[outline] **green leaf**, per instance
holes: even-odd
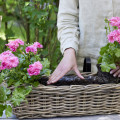
[[[3,112],[5,109],[5,105],[0,104],[0,117],[2,117],[3,113]]]
[[[21,102],[23,102],[24,101],[26,96],[32,91],[32,86],[25,86],[27,87],[22,86],[18,88],[14,88],[16,89],[13,91],[12,100],[12,102],[14,106],[19,106]]]
[[[38,81],[34,82],[31,84],[35,87],[38,87],[39,83]]]
[[[11,90],[8,88],[6,88],[6,95],[10,95],[11,94]]]
[[[106,22],[104,23],[109,23],[109,21],[106,17],[104,21]]]
[[[102,72],[110,72],[110,68],[111,69],[108,64],[104,63],[103,63],[100,65],[101,67]]]
[[[3,87],[5,86],[0,86],[0,103],[3,103],[7,101],[8,100],[8,96],[11,94],[11,90],[7,88]]]
[[[103,55],[105,52],[106,54],[106,52],[109,48],[110,43],[109,42],[106,46],[102,47],[100,51],[100,55]]]
[[[25,6],[27,6],[32,2],[25,2]]]
[[[104,62],[104,63],[101,64],[101,68],[102,72],[110,72],[111,69],[115,69],[116,67],[116,65],[114,63],[110,64],[108,64]]]
[[[20,80],[18,81],[13,85],[16,87],[20,86],[21,85],[21,81]]]
[[[115,55],[117,56],[115,57],[120,57],[120,49],[117,49]]]
[[[7,82],[9,88],[13,83],[15,81],[13,79],[9,79]]]
[[[114,63],[114,57],[109,54],[110,53],[105,53],[102,57],[102,62],[105,63],[110,64]]]
[[[45,69],[45,71],[44,75],[49,76],[51,74],[51,70],[47,69]]]
[[[41,65],[42,64],[44,69],[47,68],[49,68],[50,64],[50,63],[47,58],[43,58],[43,61],[41,61]]]
[[[113,28],[117,30],[119,28],[117,26],[113,26]]]
[[[108,66],[112,69],[116,69],[116,67],[115,63],[111,64]]]
[[[27,80],[27,75],[26,75],[25,76],[24,75],[22,79],[24,80],[22,81],[25,81]]]
[[[8,104],[6,110],[5,108],[5,113],[7,118],[12,116],[12,107],[9,105]]]
[[[1,86],[0,87],[0,102],[3,103],[5,102],[7,98],[6,93],[5,87]]]
[[[102,59],[101,55],[98,59],[98,63],[99,65],[102,61]]]
[[[0,75],[0,85],[3,81],[3,79]]]

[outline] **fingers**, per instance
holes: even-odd
[[[74,70],[75,72],[78,76],[79,77],[82,79],[84,79],[84,78],[79,71],[77,67],[76,66]]]
[[[56,69],[51,76],[48,81],[47,84],[52,84],[56,82],[66,74],[69,70],[70,69],[68,69],[64,66],[61,67],[61,66],[57,68]]]
[[[113,70],[110,71],[110,74],[113,74],[114,77],[118,77],[116,76],[120,77],[120,66],[117,66],[117,68]]]
[[[116,77],[118,77],[116,76],[120,77],[120,69],[116,72],[115,72],[113,76]]]
[[[110,71],[110,74],[112,74],[118,71],[120,67],[118,65],[117,68]]]
[[[72,69],[73,71],[74,66],[77,66],[76,63],[75,50],[71,49],[67,49],[64,53],[64,56],[62,60],[56,69],[50,77],[47,83],[48,84],[55,83],[56,82],[61,78],[68,72]],[[81,78],[83,79],[83,78],[77,69],[74,70],[76,70],[76,74]]]

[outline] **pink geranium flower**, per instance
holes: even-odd
[[[9,47],[11,51],[16,52],[16,51],[19,46],[20,45],[24,45],[24,41],[20,40],[21,39],[17,39],[13,41],[11,41],[7,44],[5,45]]]
[[[7,55],[13,56],[15,55],[11,52],[13,51],[8,50],[0,54],[0,56]]]
[[[35,46],[31,45],[31,46],[26,47],[26,50],[25,48],[26,53],[33,52],[35,55],[37,51],[37,48]]]
[[[26,46],[26,50],[25,48],[26,53],[33,52],[35,55],[37,52],[37,48],[43,48],[43,44],[42,46],[39,42],[34,42],[34,44],[27,47]]]
[[[108,36],[107,36],[110,43],[114,43],[116,41],[120,43],[120,29],[112,31]]]
[[[33,46],[37,47],[38,48],[43,48],[43,44],[42,46],[39,42],[34,42]]]
[[[16,56],[12,53],[13,52],[8,50],[0,54],[0,61],[4,60],[2,59],[4,58],[5,60],[5,55],[6,57],[9,56]]]
[[[113,18],[109,19],[110,23],[112,26],[117,26],[120,30],[120,17],[111,17]]]
[[[5,45],[9,47],[11,51],[15,52],[16,50],[19,46],[18,42],[15,41],[11,41],[7,44]]]
[[[10,66],[12,67],[10,68],[17,67],[19,63],[19,61],[18,57],[10,57],[8,61]]]
[[[1,63],[0,70],[9,69],[13,68],[18,66],[19,62],[18,56],[17,58],[14,54],[13,55],[11,51],[6,51],[0,54],[0,61]]]
[[[40,74],[40,70],[42,70],[42,66],[43,67],[41,63],[38,61],[33,64],[29,65],[29,68],[27,70],[29,75],[31,76],[35,75],[39,75]]]
[[[23,41],[19,39],[14,40],[21,45],[24,45],[24,41]]]

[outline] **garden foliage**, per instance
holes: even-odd
[[[12,114],[12,107],[7,102],[11,102],[13,106],[17,106],[18,105],[23,101],[25,100],[26,96],[27,95],[31,92],[32,88],[38,86],[39,84],[38,79],[43,75],[49,76],[52,69],[53,72],[54,70],[58,64],[61,58],[60,47],[60,45],[57,39],[57,29],[56,25],[57,19],[58,4],[59,0],[0,0],[0,15],[2,15],[2,22],[0,30],[0,55],[2,56],[0,59],[1,63],[0,64],[1,73],[0,74],[0,116],[2,116],[4,110],[6,110],[6,117],[10,117]],[[12,85],[14,88],[13,90],[9,89]],[[24,41],[23,42],[18,39],[15,38],[20,38]],[[9,50],[8,52],[7,48],[8,46]],[[41,43],[42,47],[39,43]],[[34,46],[38,45],[38,47]],[[13,40],[16,39],[15,41]]]
[[[39,84],[39,80],[43,75],[48,76],[50,76],[51,70],[49,69],[50,65],[50,63],[47,58],[42,58],[41,60],[40,56],[42,51],[43,45],[42,45],[38,42],[34,42],[34,44],[25,44],[24,41],[20,40],[21,39],[17,39],[13,41],[11,41],[7,44],[5,45],[11,50],[4,51],[4,52],[0,54],[0,69],[1,73],[0,78],[0,117],[2,116],[4,109],[6,112],[6,117],[10,117],[12,114],[12,108],[7,102],[12,103],[12,106],[19,106],[21,102],[26,101],[27,103],[26,97],[32,90],[33,87],[37,87]]]
[[[44,48],[41,54],[40,58],[46,57],[49,59],[50,63],[50,67],[53,71],[55,69],[58,63],[59,63],[62,56],[60,52],[60,45],[57,39],[57,29],[56,24],[57,20],[58,2],[60,1],[56,0],[0,0],[0,13],[3,17],[2,23],[2,27],[0,31],[0,33],[4,35],[5,33],[5,38],[1,37],[0,36],[1,47],[0,52],[2,52],[7,47],[4,47],[4,44],[13,39],[20,38],[26,42],[27,43],[32,43],[36,41],[41,43],[44,47]]]

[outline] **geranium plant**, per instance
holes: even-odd
[[[38,81],[43,75],[48,76],[50,75],[51,71],[49,68],[50,63],[49,62],[47,58],[40,58],[40,52],[41,52],[43,47],[39,42],[35,42],[35,43],[31,45],[23,43],[25,42],[19,39],[15,39],[17,40],[11,41],[7,44],[5,45],[10,49],[0,54],[0,116],[2,116],[4,109],[5,111],[6,117],[10,117],[12,114],[12,107],[7,103],[12,103],[13,106],[19,106],[21,102],[26,101],[26,96],[31,92],[33,87],[37,87],[39,85],[39,81]],[[12,91],[11,89],[12,86]]]
[[[120,65],[120,17],[113,17],[110,19],[105,19],[105,23],[106,22],[108,26],[106,28],[105,26],[108,41],[109,41],[107,45],[101,48],[100,52],[100,56],[98,60],[98,64],[100,64],[101,68],[102,71],[105,72],[110,72],[111,69],[115,69],[117,65]]]

